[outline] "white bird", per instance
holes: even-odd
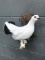
[[[9,21],[10,22],[5,22],[4,29],[4,30],[6,34],[10,34],[11,32],[13,39],[18,40],[20,40],[20,49],[25,48],[26,43],[27,43],[26,39],[27,39],[32,36],[32,35],[34,32],[35,27],[34,26],[35,22],[39,19],[39,16],[37,15],[33,15],[27,24],[28,25],[22,26],[20,27],[15,25],[14,23]]]

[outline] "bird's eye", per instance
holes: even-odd
[[[36,16],[33,17],[36,18]]]

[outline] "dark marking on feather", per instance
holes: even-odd
[[[6,34],[12,34],[8,28],[7,27],[5,23],[4,28],[5,35]],[[15,22],[11,21],[8,21],[8,23],[10,23],[14,25],[15,25]]]

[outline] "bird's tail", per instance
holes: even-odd
[[[11,30],[10,27],[11,27],[13,26],[9,25],[10,23],[14,25],[15,25],[15,22],[11,21],[7,22],[5,22],[4,26],[4,30],[5,34],[11,34],[13,33],[9,30]],[[9,27],[10,28],[8,28],[8,27]]]

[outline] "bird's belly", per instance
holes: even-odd
[[[27,39],[32,36],[32,35],[34,31],[35,30],[31,31],[28,31],[25,35],[26,40]]]

